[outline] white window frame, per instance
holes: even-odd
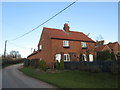
[[[87,47],[86,42],[81,42],[82,48],[83,48]]]
[[[65,47],[69,47],[69,41],[67,40],[63,40],[63,46]]]
[[[70,61],[70,55],[68,54],[64,54],[64,61]],[[66,56],[66,60],[65,58]]]
[[[87,61],[87,57],[85,53],[84,55],[83,53],[84,61]]]
[[[56,61],[57,59],[60,64],[61,57],[61,54],[56,54],[55,57]]]
[[[42,50],[42,45],[40,45],[40,50]]]
[[[93,55],[91,54],[89,54],[89,62],[93,62]]]

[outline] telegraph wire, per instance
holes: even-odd
[[[28,49],[32,49],[30,48],[24,47],[13,43],[9,41],[8,42],[8,43],[20,48]]]
[[[49,21],[61,13],[74,4],[79,0],[77,0],[73,2],[69,5],[60,11],[50,18],[45,21],[41,24],[31,30],[20,36],[16,38],[10,40],[8,41],[13,41],[23,37],[28,34],[35,30]]]

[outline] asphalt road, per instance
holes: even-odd
[[[56,88],[56,87],[49,84],[36,79],[30,77],[25,75],[16,68],[18,68],[23,64],[19,64],[15,65],[9,66],[3,69],[2,72],[2,88]]]

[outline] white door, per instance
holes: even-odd
[[[89,61],[92,62],[93,60],[93,55],[91,54],[89,54]]]
[[[61,59],[61,54],[56,54],[56,61],[57,59],[59,63]]]

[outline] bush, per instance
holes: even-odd
[[[80,56],[79,61],[83,61],[83,55],[81,53]]]
[[[59,67],[59,63],[57,59],[56,62],[56,69],[59,69],[60,65]]]
[[[60,70],[63,70],[64,68],[64,61],[62,60],[60,60]]]
[[[111,52],[111,60],[116,60],[116,58],[114,52]]]
[[[25,61],[24,59],[24,67],[28,67],[30,64],[30,60],[26,59]]]
[[[45,71],[47,70],[47,65],[45,61],[43,60],[42,59],[39,63],[39,68]]]
[[[97,52],[97,57],[96,55],[97,59],[98,60],[110,60],[111,59],[111,55],[109,51],[107,50],[105,51],[101,51]]]
[[[6,58],[2,58],[2,65],[3,67],[9,65],[16,64],[24,62],[25,59],[24,58],[22,59],[23,58],[19,59],[14,59],[14,61],[11,57],[11,59]]]

